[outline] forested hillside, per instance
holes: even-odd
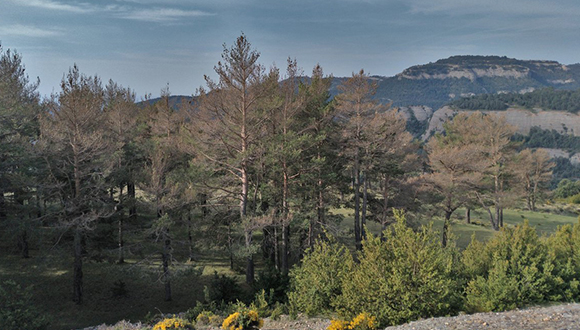
[[[517,129],[503,117],[479,112],[460,113],[443,123],[445,134],[435,134],[429,141],[418,141],[406,128],[419,128],[417,116],[411,126],[402,112],[376,98],[381,81],[361,70],[339,82],[333,96],[333,78],[316,65],[309,79],[304,79],[297,61],[289,59],[284,70],[260,65],[260,54],[242,34],[231,46],[225,45],[213,79],[190,98],[172,97],[168,87],[161,90],[161,98],[138,103],[135,93],[111,80],[104,84],[99,77],[86,75],[74,64],[64,76],[59,91],[44,100],[37,94],[37,82],[30,81],[20,54],[0,48],[0,250],[0,316],[14,329],[70,329],[128,318],[157,324],[155,329],[192,328],[192,324],[223,323],[225,328],[258,327],[264,315],[333,313],[352,325],[365,321],[370,329],[419,318],[481,310],[501,310],[533,303],[579,299],[580,260],[576,256],[580,226],[557,227],[575,221],[575,195],[563,197],[555,215],[543,204],[550,199],[549,185],[554,167],[547,152],[524,147],[515,136]],[[523,217],[533,218],[546,234],[558,233],[542,239]],[[475,230],[489,243],[467,241]],[[454,230],[462,227],[461,248],[457,248]],[[427,119],[430,110],[418,107],[411,109]],[[405,81],[433,81],[415,77],[411,69]],[[450,62],[428,75],[445,74]],[[577,141],[560,138],[574,149]],[[541,61],[540,66],[559,66]]]
[[[485,94],[462,98],[448,103],[453,107],[468,110],[505,110],[511,107],[519,107],[527,109],[533,109],[566,111],[577,114],[580,109],[580,89],[576,90],[556,90],[553,88],[545,88],[526,93],[512,93],[490,94]]]

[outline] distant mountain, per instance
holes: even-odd
[[[193,98],[192,96],[178,95],[171,95],[168,100],[170,107],[177,109],[183,104],[189,104],[192,102]],[[136,104],[143,107],[149,105],[154,104],[162,100],[162,99],[163,98],[159,97],[158,98],[154,98],[140,101]]]
[[[462,97],[482,94],[515,92],[520,93],[527,92],[546,87],[571,90],[580,88],[580,64],[564,65],[554,61],[520,60],[497,56],[455,56],[428,64],[413,66],[392,77],[372,76],[378,85],[377,92],[375,97],[385,103],[391,101],[396,106],[404,106],[421,105],[433,108],[438,108],[451,101]],[[335,87],[347,78],[335,78]]]
[[[548,87],[556,89],[572,90],[580,88],[580,64],[564,65],[555,61],[523,60],[497,56],[454,56],[423,65],[411,66],[393,77],[377,76],[370,77],[378,84],[375,97],[383,103],[392,102],[396,106],[413,106],[420,105],[436,109],[452,101],[462,97],[486,94],[506,93],[510,92],[521,93]],[[331,89],[331,94],[336,95],[338,91],[337,87],[349,77],[335,77]],[[171,96],[170,100],[174,106],[185,100],[191,100],[191,96]],[[159,98],[141,102],[157,102]]]

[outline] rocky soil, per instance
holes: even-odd
[[[575,330],[580,329],[580,304],[564,304],[547,307],[535,307],[498,313],[481,313],[468,315],[466,314],[453,317],[445,317],[420,320],[397,326],[388,327],[384,330]],[[283,316],[276,320],[266,319],[262,330],[326,330],[330,324],[330,320],[322,318],[310,318],[300,317],[291,320],[288,316]],[[83,330],[142,329],[140,325],[134,325],[127,322],[116,326],[102,326],[87,328]],[[196,329],[203,330],[217,330],[222,328],[215,326],[197,326]]]
[[[482,313],[450,317],[434,318],[416,321],[407,324],[385,328],[388,330],[493,330],[573,330],[580,329],[580,304],[565,304],[556,306],[542,307],[536,307],[499,313]],[[331,322],[325,319],[299,318],[293,321],[284,317],[277,321],[267,319],[262,330],[279,330],[283,329],[306,330],[325,330]]]
[[[485,329],[488,330],[493,329],[512,330],[565,330],[580,329],[580,304],[567,304],[547,307],[537,307],[498,313],[482,313],[452,317],[436,318],[416,321],[403,325],[392,327],[388,327],[387,330],[477,330]]]

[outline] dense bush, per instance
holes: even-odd
[[[268,303],[272,305],[276,303],[287,303],[287,293],[289,286],[289,276],[273,268],[269,268],[259,273],[258,277],[253,286],[256,293],[261,293],[259,292],[264,291],[268,294],[266,298]]]
[[[327,330],[372,330],[377,329],[378,324],[375,317],[370,315],[367,313],[361,313],[350,321],[340,320],[331,320],[331,323]]]
[[[564,179],[559,182],[557,187],[554,191],[553,197],[557,198],[561,198],[563,199],[571,197],[580,194],[580,181],[571,180],[567,179]]]
[[[32,293],[30,288],[23,289],[13,281],[6,281],[0,285],[0,329],[5,330],[18,330],[22,329],[33,330],[42,330],[48,328],[48,322],[46,317],[36,310],[31,304]]]
[[[375,237],[369,237],[364,243],[362,252],[358,255],[359,263],[351,264],[347,276],[343,279],[342,294],[337,300],[336,307],[342,317],[352,318],[361,313],[365,312],[376,317],[380,326],[392,325],[424,317],[450,314],[458,310],[461,300],[461,281],[457,280],[458,265],[459,261],[452,246],[442,249],[439,237],[431,227],[426,227],[416,233],[408,227],[402,214],[397,214],[397,221],[392,230],[386,231],[384,242]]]
[[[356,263],[346,248],[333,240],[319,242],[305,258],[303,264],[291,272],[291,290],[289,294],[290,308],[310,315],[336,313],[343,319],[333,321],[329,329],[352,329],[350,320],[362,314],[375,317],[378,326],[382,327],[421,318],[452,314],[460,312],[501,311],[529,305],[553,301],[580,301],[580,223],[559,227],[555,233],[548,237],[540,237],[527,221],[517,226],[504,228],[485,243],[474,239],[462,253],[452,244],[442,249],[437,232],[430,226],[415,231],[406,225],[402,214],[396,214],[397,221],[385,234],[384,240],[370,236],[363,244],[363,250],[357,254]]]
[[[154,325],[152,330],[193,330],[193,324],[186,320],[174,316],[174,317],[170,318],[166,318]]]
[[[235,278],[223,274],[219,276],[217,272],[215,272],[211,280],[210,285],[205,291],[205,298],[209,304],[211,302],[221,303],[225,303],[234,302],[238,300],[242,300],[242,290],[239,284]]]
[[[251,330],[260,329],[263,325],[263,321],[258,315],[257,311],[250,309],[243,308],[230,315],[223,321],[222,325],[222,329],[227,330]]]
[[[551,285],[551,300],[579,301],[580,297],[580,223],[576,223],[574,226],[568,225],[560,227],[554,234],[547,238],[548,255],[554,266],[555,281]]]
[[[467,285],[466,292],[466,309],[471,312],[486,311],[501,311],[549,300],[552,285],[556,280],[554,273],[554,264],[548,257],[548,250],[544,241],[539,238],[535,230],[526,222],[513,228],[503,228],[501,232],[493,237],[485,244],[474,242],[468,246],[463,255],[463,262],[467,273],[471,275],[472,279]]]
[[[301,267],[294,268],[291,272],[291,290],[288,294],[289,303],[291,312],[302,312],[308,315],[314,315],[330,313],[334,310],[332,304],[341,293],[342,289],[343,281],[348,271],[352,268],[353,260],[351,255],[347,249],[332,238],[328,241],[318,241],[316,245],[307,253],[303,259]]]

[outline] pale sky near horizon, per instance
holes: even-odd
[[[393,76],[410,66],[424,64],[454,55],[500,55],[521,59],[554,60],[564,64],[580,63],[580,3],[576,0],[330,0],[35,0],[0,0],[0,43],[3,48],[19,51],[31,79],[41,78],[40,93],[44,95],[59,91],[60,80],[75,62],[86,75],[99,75],[105,84],[109,79],[135,90],[139,99],[149,92],[155,98],[168,83],[172,95],[191,95],[204,83],[203,75],[213,75],[213,67],[220,59],[224,43],[229,46],[243,32],[261,55],[260,61],[266,68],[275,64],[283,72],[287,57],[294,57],[307,75],[316,63],[320,63],[326,73],[336,76],[348,76],[362,68],[372,75]]]

